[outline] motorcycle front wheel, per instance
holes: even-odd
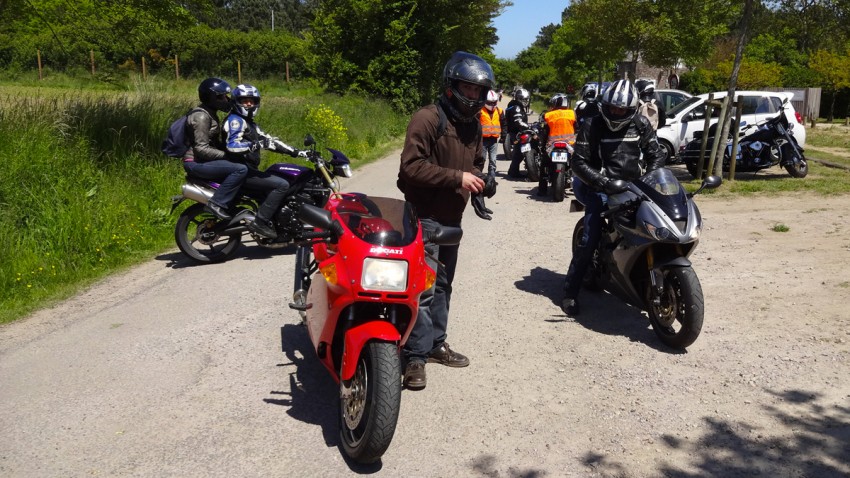
[[[503,148],[505,159],[506,160],[510,161],[512,157],[512,143],[513,139],[512,135],[508,133],[504,139]]]
[[[795,178],[803,178],[807,176],[808,172],[808,168],[807,161],[802,152],[803,151],[796,151],[795,145],[787,142],[780,145],[780,160],[784,159],[785,156],[791,156],[799,154],[799,161],[790,160],[784,163],[784,167],[791,176]]]
[[[241,243],[241,234],[222,236],[212,230],[220,221],[212,214],[205,212],[203,204],[197,203],[187,208],[179,217],[175,226],[175,239],[179,249],[187,256],[198,263],[215,263],[225,261],[235,253]]]
[[[535,182],[539,181],[540,177],[540,161],[536,152],[533,147],[532,149],[524,153],[524,160],[527,173],[527,177],[530,182]]]
[[[646,294],[649,317],[652,328],[661,341],[668,346],[679,349],[684,349],[692,344],[700,334],[704,317],[704,299],[700,283],[696,274],[691,267],[670,267],[663,270],[664,287],[659,298],[659,303],[654,304],[652,286],[647,284]]]
[[[371,341],[362,349],[354,375],[349,382],[340,384],[340,435],[343,448],[346,454],[354,460],[364,464],[373,463],[380,459],[389,446],[394,434],[399,414],[401,393],[401,367],[397,344]],[[348,384],[349,394],[342,393]]]

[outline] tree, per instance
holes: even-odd
[[[831,96],[827,119],[830,123],[834,118],[834,111],[835,101],[838,91],[842,89],[850,88],[850,51],[846,51],[843,55],[836,54],[825,50],[819,50],[812,55],[809,64],[810,68],[816,72],[819,76],[821,81],[821,85]]]

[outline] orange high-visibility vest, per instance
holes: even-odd
[[[576,133],[574,127],[576,120],[575,112],[571,109],[558,109],[545,113],[544,120],[547,124],[549,129],[549,135],[547,143],[551,144],[556,141],[565,141],[572,138],[570,137]]]
[[[480,117],[480,121],[482,128],[482,137],[494,137],[498,138],[501,134],[501,129],[500,118],[502,114],[501,108],[496,107],[492,113],[486,108],[482,108]]]

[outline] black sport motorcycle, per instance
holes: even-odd
[[[784,111],[786,99],[778,115],[758,125],[751,125],[755,130],[747,134],[743,134],[738,143],[738,149],[735,155],[735,172],[755,172],[780,164],[792,177],[801,178],[807,177],[808,167],[803,148],[799,146],[791,131],[794,125],[790,123]],[[697,177],[697,170],[702,144],[702,134],[695,134],[693,140],[687,144],[681,155],[688,171],[693,177]],[[725,147],[723,159],[723,172],[729,172],[731,162],[732,142],[730,139]],[[712,144],[714,134],[717,125],[713,125],[709,130],[708,146]],[[704,158],[704,168],[708,161]]]
[[[308,134],[304,143],[307,148],[307,160],[312,163],[312,167],[287,163],[274,163],[264,171],[282,177],[291,184],[287,196],[281,208],[272,219],[273,226],[277,233],[277,238],[270,239],[249,231],[247,224],[253,221],[262,198],[243,191],[237,202],[232,219],[224,221],[205,211],[204,207],[218,187],[218,183],[187,175],[181,194],[172,197],[172,213],[184,200],[188,199],[195,202],[181,213],[175,225],[175,240],[180,250],[191,259],[199,263],[213,263],[225,261],[235,253],[242,241],[243,234],[249,233],[259,246],[266,248],[281,248],[300,241],[305,231],[305,225],[296,217],[303,203],[323,207],[332,192],[339,192],[335,176],[351,177],[350,160],[341,152],[327,147],[332,157],[327,161],[315,147],[315,140]],[[268,150],[280,152],[284,148],[275,146],[279,141],[273,140]]]
[[[545,161],[542,164],[542,173],[539,180],[538,189],[540,195],[551,194],[554,202],[564,202],[567,189],[572,188],[572,174],[570,163],[574,151],[572,144],[574,144],[576,135],[568,135],[568,138],[562,141],[554,141],[551,147],[545,157]]]
[[[717,188],[721,183],[721,177],[708,176],[696,192],[688,195],[672,172],[665,168],[659,168],[632,182],[614,180],[611,185],[620,193],[608,195],[608,208],[602,213],[603,223],[601,239],[583,283],[588,290],[605,290],[648,313],[652,328],[663,343],[674,348],[684,349],[693,343],[700,333],[704,316],[704,303],[701,285],[688,258],[698,244],[702,226],[701,214],[692,198],[705,188]],[[574,255],[584,235],[584,216],[578,220],[573,232],[572,249]],[[571,211],[585,209],[580,202],[572,200]]]
[[[513,140],[513,144],[512,148],[519,148],[520,153],[523,154],[528,181],[536,182],[540,180],[542,157],[546,154],[540,140],[541,124],[538,122],[532,123],[528,129],[518,132]]]

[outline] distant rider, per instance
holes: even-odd
[[[555,141],[566,141],[573,138],[575,132],[576,114],[569,106],[569,100],[566,96],[559,94],[552,97],[550,101],[551,110],[547,112],[543,115],[544,124],[541,136],[541,141],[545,141],[547,153],[549,153]],[[542,196],[548,194],[548,189],[547,176],[549,182],[554,182],[554,169],[551,162],[551,158],[548,154],[543,157],[541,162],[542,170],[540,176],[538,187],[538,195]]]
[[[505,111],[505,116],[508,126],[508,131],[512,140],[515,141],[519,133],[530,128],[527,115],[530,102],[530,94],[527,89],[519,88],[515,91],[513,99],[509,102]],[[519,166],[523,160],[523,155],[519,147],[514,147],[511,150],[512,159],[507,174],[508,178],[513,179],[522,179],[519,168]]]
[[[639,113],[647,117],[655,130],[666,125],[666,112],[662,104],[658,99],[655,93],[655,87],[653,82],[646,80],[637,80],[635,84],[640,100]]]
[[[579,128],[583,124],[599,114],[599,106],[597,100],[597,91],[595,87],[592,86],[587,88],[583,95],[582,99],[577,103],[575,111]]]
[[[495,177],[497,166],[497,148],[499,143],[503,143],[505,138],[506,130],[504,111],[498,107],[498,103],[500,95],[494,90],[490,90],[487,94],[486,102],[481,110],[480,117],[480,121],[482,128],[482,140],[485,158],[485,163],[488,164],[488,176]]]

